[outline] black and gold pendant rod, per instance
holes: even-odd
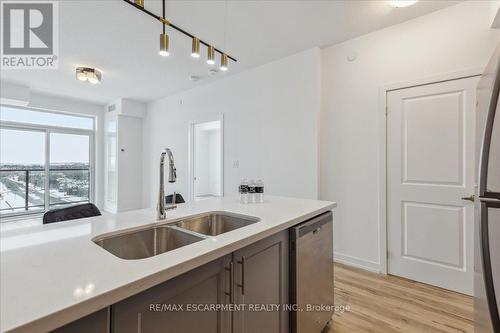
[[[193,39],[193,43],[200,43],[206,46],[209,50],[210,55],[212,49],[216,52],[220,54],[222,58],[230,59],[235,62],[238,62],[235,58],[220,50],[183,29],[177,26],[171,22],[166,19],[165,17],[159,16],[144,8],[144,0],[123,0],[123,1],[145,13],[154,18],[163,24],[168,26],[189,37]],[[193,49],[197,48],[193,44]],[[226,67],[227,65],[227,59],[226,62]]]

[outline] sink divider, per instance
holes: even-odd
[[[205,239],[209,239],[211,237],[188,229],[182,228],[178,226],[173,223],[174,224],[167,224],[164,226],[181,232]],[[182,220],[180,221],[176,221],[175,223],[183,222],[182,221]]]

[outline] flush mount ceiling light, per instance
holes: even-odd
[[[102,74],[100,70],[94,68],[86,67],[77,67],[76,70],[76,76],[77,80],[85,82],[86,81],[93,84],[97,84],[101,82]]]
[[[389,3],[392,7],[399,8],[407,7],[417,3],[418,0],[390,0]]]
[[[215,53],[219,53],[221,56],[221,64],[220,68],[223,72],[228,70],[228,64],[229,60],[236,62],[237,60],[233,57],[202,40],[166,19],[165,10],[165,0],[162,0],[162,15],[160,16],[144,8],[144,0],[122,0],[125,2],[155,19],[159,21],[162,26],[162,32],[160,35],[160,47],[159,54],[162,56],[169,56],[169,38],[166,32],[166,26],[192,39],[192,45],[191,56],[198,59],[201,55],[200,50],[200,46],[203,45],[207,48],[207,64],[211,65],[215,64]],[[226,12],[227,10],[227,2],[226,4]]]

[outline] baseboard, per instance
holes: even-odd
[[[380,263],[370,261],[336,252],[334,252],[334,261],[350,266],[363,269],[369,271],[377,273],[383,273]]]

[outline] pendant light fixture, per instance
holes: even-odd
[[[161,35],[160,33],[160,47],[159,54],[164,57],[168,57],[169,55],[169,38],[167,34],[166,33],[162,33]]]
[[[166,27],[164,22],[162,25],[162,32],[160,35],[160,44],[159,55],[164,57],[168,57],[169,55],[169,37],[166,33],[165,29]],[[165,1],[163,1],[162,4],[162,12],[163,18],[165,15]]]
[[[220,70],[223,71],[227,71],[228,69],[228,56],[226,54],[222,54],[221,57]]]
[[[191,56],[194,58],[199,58],[200,56],[200,41],[197,37],[193,37],[192,42],[192,49]]]
[[[216,64],[215,63],[215,50],[213,46],[209,46],[207,49],[207,64],[212,65]]]
[[[226,54],[222,52],[221,56],[221,60],[219,69],[224,72],[228,70],[228,58]],[[227,0],[225,2],[225,8],[224,27],[224,47],[226,44],[226,40],[227,14]]]
[[[221,55],[221,64],[220,69],[224,71],[228,70],[228,64],[229,60],[236,62],[237,60],[233,57],[197,37],[166,19],[165,10],[165,4],[166,0],[162,0],[162,16],[157,15],[150,11],[144,8],[144,0],[122,0],[137,9],[159,21],[162,25],[162,32],[160,35],[160,41],[159,54],[166,57],[170,55],[169,46],[169,37],[166,31],[166,26],[183,34],[192,39],[192,45],[191,56],[195,58],[199,58],[201,54],[200,51],[201,44],[207,47],[207,64],[214,65],[217,52]],[[226,34],[226,30],[224,33],[224,44],[225,46]],[[225,21],[227,18],[227,0],[226,3],[226,14]]]

